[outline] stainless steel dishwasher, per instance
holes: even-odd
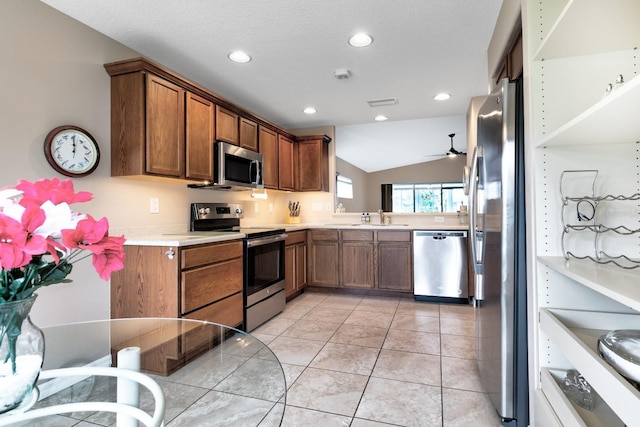
[[[413,235],[413,258],[414,296],[415,300],[464,303],[469,302],[468,282],[467,231],[438,231],[414,230]]]

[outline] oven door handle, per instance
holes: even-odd
[[[280,235],[264,237],[260,238],[251,239],[247,239],[246,244],[247,247],[254,247],[286,240],[287,234],[280,234]]]

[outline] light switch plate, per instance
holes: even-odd
[[[159,212],[159,199],[157,198],[150,198],[149,203],[149,213],[152,214],[158,214]]]
[[[437,223],[443,223],[445,222],[445,218],[442,216],[435,216],[434,221]]]

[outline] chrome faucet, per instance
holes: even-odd
[[[380,224],[383,225],[385,224],[385,217],[384,213],[382,209],[380,209],[379,208],[378,213],[380,216]]]

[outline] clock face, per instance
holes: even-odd
[[[71,126],[62,126],[51,131],[45,140],[45,154],[49,162],[54,169],[63,174],[69,176],[84,176],[94,171],[98,164],[99,160],[99,151],[98,146],[94,139],[85,131],[79,128]]]

